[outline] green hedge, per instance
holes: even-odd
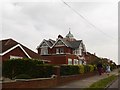
[[[93,65],[89,65],[90,71],[88,72],[93,72],[94,70],[94,66]]]
[[[13,59],[5,61],[4,60],[2,67],[3,67],[2,69],[2,73],[4,77],[11,78],[11,79],[16,77],[17,76],[21,74],[26,74],[33,78],[49,77],[53,74],[53,71],[54,69],[52,65],[47,65],[43,64],[43,62],[41,61],[29,59]]]
[[[17,79],[31,79],[31,77],[29,75],[25,74],[22,74],[18,75],[14,78]]]
[[[78,65],[80,74],[83,74],[84,72],[84,66],[82,65]]]
[[[84,73],[90,72],[90,68],[89,65],[84,65]]]
[[[61,76],[68,75],[72,75],[79,74],[79,67],[75,65],[62,65],[60,68],[60,74]]]
[[[83,74],[89,72],[93,72],[97,70],[95,65],[62,65],[60,68],[60,75],[64,75],[62,76],[67,75]]]

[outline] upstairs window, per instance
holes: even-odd
[[[43,47],[42,49],[41,47],[41,55],[48,55],[48,48],[47,47]]]
[[[56,54],[64,54],[64,49],[62,48],[56,48]]]
[[[56,54],[59,54],[59,48],[56,48]]]

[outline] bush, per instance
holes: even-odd
[[[42,61],[40,61],[33,59],[12,59],[10,60],[4,61],[2,67],[3,67],[2,69],[2,73],[4,77],[11,78],[11,79],[21,74],[25,74],[29,75],[29,76],[34,78],[39,77],[51,77],[49,76],[53,74],[53,66],[51,65],[44,65]]]
[[[18,75],[14,78],[17,79],[31,79],[31,77],[29,75],[25,74],[22,74]]]
[[[62,76],[67,75],[72,75],[79,74],[79,67],[74,65],[62,65],[60,68],[60,75],[64,75]]]
[[[81,75],[82,74],[84,73],[84,66],[82,65],[77,66],[79,67],[79,71]]]
[[[114,64],[110,64],[110,68],[112,72],[114,69],[116,69],[116,65]]]
[[[90,72],[90,68],[89,65],[84,65],[84,73]]]
[[[31,74],[31,77],[36,78],[43,78],[52,77],[50,76],[54,74],[54,69],[53,65],[38,65],[36,66],[27,72],[30,76]]]
[[[90,71],[88,72],[93,72],[94,70],[94,66],[93,65],[89,65]]]

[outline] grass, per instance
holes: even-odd
[[[89,86],[91,87],[84,89],[85,90],[99,90],[103,89],[114,80],[118,78],[116,77],[118,76],[112,75],[108,77],[100,80],[96,82]]]

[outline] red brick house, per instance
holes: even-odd
[[[0,47],[0,58],[2,58],[2,61],[14,58],[28,58],[32,59],[30,58],[35,59],[41,59],[40,55],[38,54],[26,47],[12,39],[4,39],[6,40],[1,40],[0,43],[1,46],[2,44],[2,47]]]
[[[60,34],[58,37],[56,40],[57,41],[51,40],[53,39],[46,40],[44,39],[37,48],[38,52],[38,54],[40,54],[42,58],[42,59],[49,60],[50,62],[50,64],[72,64],[76,65],[77,64],[81,64],[85,63],[85,59],[84,56],[86,52],[85,45],[84,45],[82,40],[76,40],[73,36],[70,31],[69,32],[64,39]]]

